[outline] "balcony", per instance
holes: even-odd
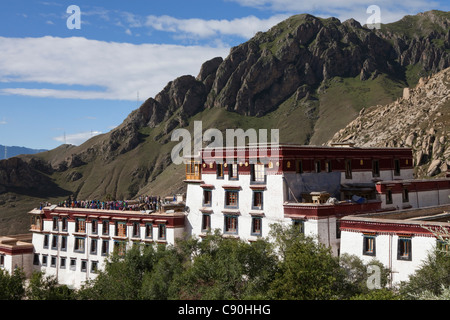
[[[32,214],[31,215],[30,227],[30,231],[35,231],[39,232],[43,230],[43,220],[42,211],[37,209],[35,209],[28,213]]]
[[[201,181],[202,176],[201,175],[201,162],[199,161],[188,161],[190,162],[186,163],[186,181]]]

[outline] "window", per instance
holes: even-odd
[[[211,231],[211,216],[208,214],[203,214],[202,219],[202,232],[207,232]]]
[[[92,261],[91,264],[91,272],[93,273],[97,273],[98,271],[98,261]]]
[[[6,255],[2,254],[0,256],[0,266],[3,267],[5,263],[5,256]]]
[[[375,238],[374,236],[370,236],[364,235],[363,240],[363,255],[375,256],[376,255],[375,248]]]
[[[265,169],[265,165],[263,164],[251,164],[251,182],[254,183],[265,183],[266,181]]]
[[[293,220],[293,225],[299,232],[304,234],[304,220],[293,219],[295,220]]]
[[[412,254],[411,242],[411,238],[399,238],[398,241],[398,260],[404,260],[411,261],[412,257],[411,252]]]
[[[80,233],[86,233],[86,223],[85,219],[83,219],[77,218],[76,221],[75,232]]]
[[[320,173],[321,171],[321,162],[322,161],[318,160],[314,162],[314,166],[315,170],[316,173]]]
[[[187,163],[186,164],[186,180],[200,180],[201,178],[201,162],[192,160]]]
[[[238,208],[238,191],[234,191],[226,190],[225,193],[225,207],[228,208]]]
[[[331,160],[327,160],[325,163],[325,168],[326,172],[330,173],[331,171],[332,173],[332,165]]]
[[[61,269],[65,269],[66,267],[66,259],[65,257],[61,257],[60,260],[60,267]]]
[[[39,254],[36,254],[35,252],[33,259],[33,265],[34,265],[38,266],[40,262],[39,259]]]
[[[109,253],[109,241],[107,240],[102,240],[102,244],[101,253],[102,256],[107,256]]]
[[[351,160],[345,160],[345,178],[348,179],[352,179],[352,171]]]
[[[403,189],[402,198],[403,202],[405,203],[409,202],[409,190],[406,188]]]
[[[77,237],[75,238],[74,251],[74,252],[83,253],[85,252],[85,238]]]
[[[251,231],[251,235],[256,236],[261,236],[262,234],[262,218],[258,217],[253,217],[252,220]]]
[[[229,164],[229,180],[237,180],[239,179],[238,174],[238,164],[236,163],[232,163],[234,164]]]
[[[45,234],[47,235],[44,235],[43,249],[44,248],[48,248],[49,246],[49,235]]]
[[[341,237],[340,221],[340,220],[337,219],[336,222],[336,239],[340,239]]]
[[[379,177],[380,175],[380,173],[379,160],[372,160],[372,173],[373,177]]]
[[[108,235],[109,233],[109,221],[107,220],[103,220],[102,223],[102,234],[104,235]]]
[[[70,261],[70,270],[74,270],[72,271],[76,270],[76,260],[75,258],[71,258]]]
[[[56,266],[57,261],[57,257],[55,256],[51,256],[51,261],[50,266],[55,268]]]
[[[116,232],[115,236],[122,237],[126,237],[127,235],[127,229],[126,222],[117,222],[116,225]]]
[[[91,242],[90,253],[95,255],[96,253],[97,255],[97,243],[98,243],[97,239],[91,239]]]
[[[221,163],[217,163],[216,166],[216,178],[219,179],[224,179],[224,177],[223,164]]]
[[[53,235],[52,238],[52,244],[51,246],[52,250],[57,250],[58,242],[58,237],[57,235]]]
[[[225,223],[224,232],[226,233],[233,234],[237,234],[238,232],[238,217],[236,216],[225,215]]]
[[[126,250],[126,242],[124,241],[115,241],[114,244],[114,251],[117,255],[122,256],[125,254]]]
[[[52,227],[53,231],[58,231],[58,217],[53,217],[52,219],[53,225]]]
[[[32,230],[36,230],[40,231],[42,228],[42,217],[40,216],[32,216],[31,221],[31,226]]]
[[[158,239],[161,240],[166,240],[166,225],[164,224],[159,224],[158,227]]]
[[[86,272],[87,268],[87,262],[86,260],[82,260],[81,263],[81,270],[82,272]]]
[[[302,160],[296,160],[296,173],[300,173],[299,174],[303,173],[303,167]]]
[[[261,210],[263,209],[263,192],[261,191],[255,191],[253,192],[252,209]]]
[[[392,190],[388,189],[386,192],[386,204],[392,204],[393,202],[392,194]]]
[[[209,208],[212,204],[212,191],[210,190],[204,190],[203,193],[203,206],[208,206]]]
[[[138,238],[140,237],[140,223],[138,222],[133,222],[133,237]]]
[[[153,237],[153,224],[151,223],[146,223],[145,228],[145,238],[150,239],[154,238]]]
[[[42,258],[42,266],[47,266],[48,257],[47,255],[43,255]]]
[[[395,176],[399,176],[400,174],[400,160],[398,159],[394,159],[394,174]]]
[[[98,232],[98,221],[96,220],[92,220],[91,222],[92,234],[97,234]]]
[[[67,231],[68,225],[67,221],[69,220],[65,217],[63,218],[62,219],[62,231]]]
[[[61,239],[61,251],[66,251],[67,249],[67,236],[62,236]]]

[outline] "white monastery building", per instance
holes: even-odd
[[[413,178],[413,150],[406,148],[357,148],[351,145],[336,145],[328,147],[271,144],[229,148],[203,149],[195,158],[186,158],[186,198],[164,204],[157,210],[142,209],[134,211],[71,208],[50,206],[30,211],[32,244],[6,238],[0,241],[1,267],[11,270],[16,267],[25,267],[29,270],[43,270],[49,275],[55,275],[60,283],[78,288],[84,281],[95,278],[98,270],[102,268],[109,254],[115,251],[120,254],[135,243],[144,244],[158,243],[173,244],[179,239],[188,236],[202,237],[218,228],[224,237],[252,241],[269,236],[271,224],[297,225],[306,235],[312,236],[331,248],[335,256],[345,253],[355,254],[364,260],[376,258],[392,269],[395,276],[394,282],[406,280],[436,244],[436,237],[423,225],[450,228],[443,220],[450,214],[450,179],[417,180]],[[6,243],[14,243],[14,248],[8,247]]]
[[[183,237],[185,216],[183,212],[185,205],[167,204],[162,209],[155,212],[151,211],[129,211],[71,208],[63,208],[56,205],[31,211],[32,218],[31,231],[33,235],[34,254],[32,262],[35,270],[42,270],[47,275],[56,276],[59,282],[70,287],[79,287],[87,280],[95,278],[99,269],[103,267],[108,256],[115,251],[120,255],[135,243],[142,244],[160,243],[165,244],[173,244],[177,238]]]
[[[443,228],[450,229],[450,205],[439,206],[417,209],[410,209],[393,212],[370,213],[342,218],[340,222],[341,236],[341,252],[359,256],[363,261],[368,262],[375,258],[391,270],[393,284],[408,280],[408,276],[416,271],[433,248],[445,245],[434,235],[442,232]]]

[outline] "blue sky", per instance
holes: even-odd
[[[202,62],[217,56],[226,57],[231,47],[246,41],[259,31],[265,31],[293,14],[308,13],[322,17],[334,16],[343,21],[352,17],[364,24],[370,16],[366,9],[371,5],[379,5],[381,22],[386,23],[398,20],[405,15],[436,9],[448,11],[450,7],[447,1],[440,0],[430,1],[421,0],[401,1],[344,0],[340,1],[326,0],[311,1],[291,0],[112,0],[105,1],[89,0],[1,0],[0,5],[0,144],[11,146],[52,149],[65,142],[78,145],[93,135],[108,132],[119,124],[146,99],[155,96],[170,81],[184,74],[197,75]],[[76,5],[80,10],[81,29],[69,29],[66,21],[73,22],[73,11],[67,12],[70,5]]]

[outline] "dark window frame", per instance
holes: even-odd
[[[361,254],[368,256],[376,256],[376,237],[372,235],[364,235],[363,238],[363,253]]]

